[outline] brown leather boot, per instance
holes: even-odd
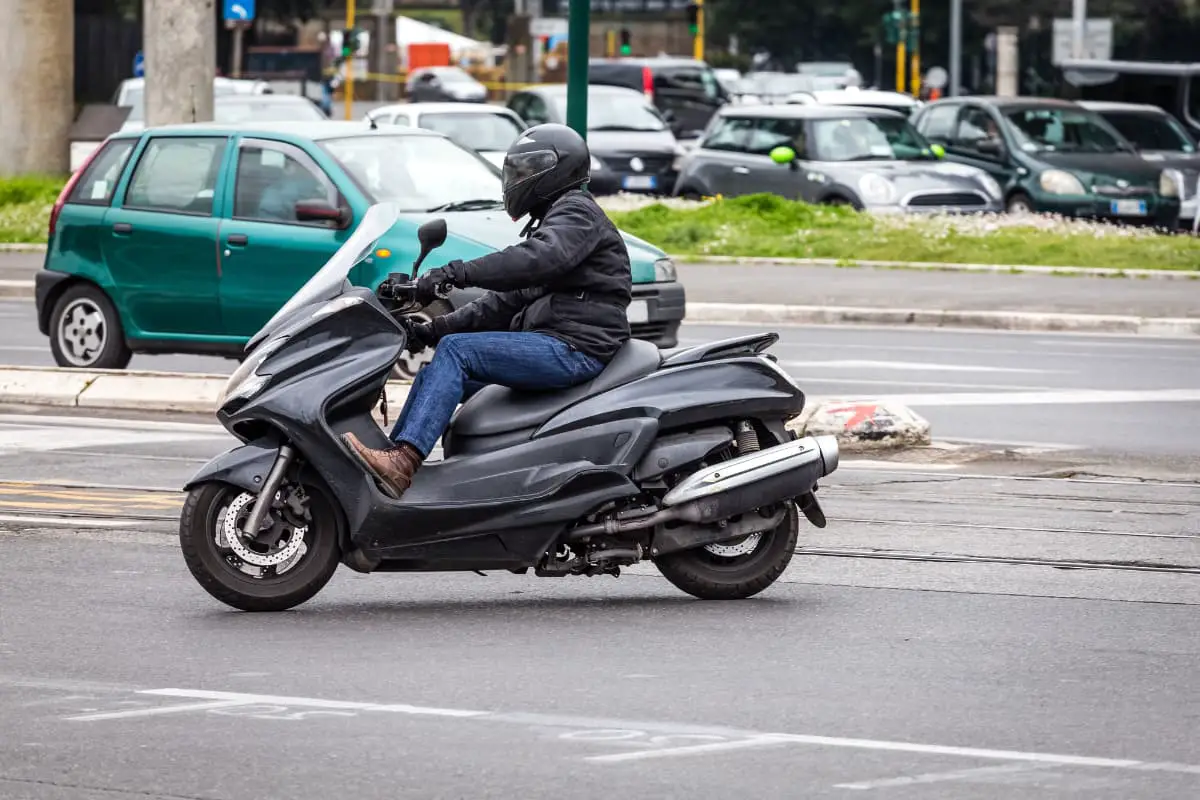
[[[350,450],[379,481],[383,490],[395,499],[399,499],[411,485],[414,474],[424,461],[423,457],[418,450],[406,442],[388,449],[375,449],[367,447],[351,432],[341,435],[342,440]]]

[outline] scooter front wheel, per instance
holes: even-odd
[[[211,595],[229,606],[246,611],[283,611],[311,599],[330,580],[340,561],[336,515],[326,495],[316,488],[285,483],[279,491],[255,539],[247,540],[240,530],[253,509],[257,496],[226,483],[210,482],[192,488],[185,502],[180,522],[180,544],[186,564],[198,583]]]
[[[799,536],[799,515],[795,504],[789,502],[783,519],[773,530],[665,555],[655,560],[655,565],[667,580],[680,589],[698,598],[708,600],[728,600],[748,598],[766,589],[782,575],[792,558]]]

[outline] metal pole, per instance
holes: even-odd
[[[705,51],[704,43],[705,39],[705,11],[704,0],[694,0],[697,7],[697,28],[693,43],[693,56],[696,61],[704,61]]]
[[[961,91],[962,9],[962,0],[951,0],[951,12],[949,90],[950,97],[958,96]]]
[[[344,93],[344,109],[345,119],[348,121],[353,119],[354,74],[353,63],[355,56],[352,42],[343,41],[343,51],[350,50],[344,61],[345,70]],[[347,37],[353,29],[355,24],[355,15],[356,9],[355,0],[347,0],[345,31]]]
[[[570,0],[568,34],[567,119],[567,124],[586,140],[587,133],[588,71],[590,28],[590,0]]]
[[[920,5],[919,0],[911,0],[911,22],[913,35],[911,53],[911,94],[915,97],[919,97],[921,84],[920,59],[920,21],[919,17]]]
[[[1072,58],[1081,60],[1084,56],[1085,48],[1087,5],[1087,0],[1073,0],[1072,31]]]

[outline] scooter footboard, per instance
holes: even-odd
[[[197,471],[183,488],[188,491],[201,484],[209,482],[224,482],[253,493],[258,492],[275,462],[279,452],[278,444],[262,441],[238,446],[215,457]]]

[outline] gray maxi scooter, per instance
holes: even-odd
[[[246,358],[225,386],[216,417],[242,444],[214,458],[190,479],[180,525],[181,550],[192,575],[211,596],[245,611],[281,611],[305,602],[324,587],[340,563],[359,572],[531,570],[538,576],[618,575],[622,567],[648,560],[676,587],[701,599],[740,599],[759,593],[784,573],[796,547],[801,516],[821,528],[826,521],[814,494],[819,480],[838,468],[839,449],[834,436],[797,437],[785,424],[804,408],[804,393],[766,350],[779,339],[775,333],[744,336],[664,353],[648,342],[630,339],[596,379],[568,390],[532,393],[488,385],[460,406],[442,439],[443,459],[426,462],[401,500],[391,498],[338,438],[349,430],[370,447],[391,444],[371,415],[407,342],[407,315],[419,309],[410,275],[395,272],[374,291],[353,287],[346,278],[353,266],[374,255],[377,240],[399,219],[394,205],[373,205],[348,240],[248,343]],[[420,253],[411,273],[447,238],[444,219],[419,227]]]

